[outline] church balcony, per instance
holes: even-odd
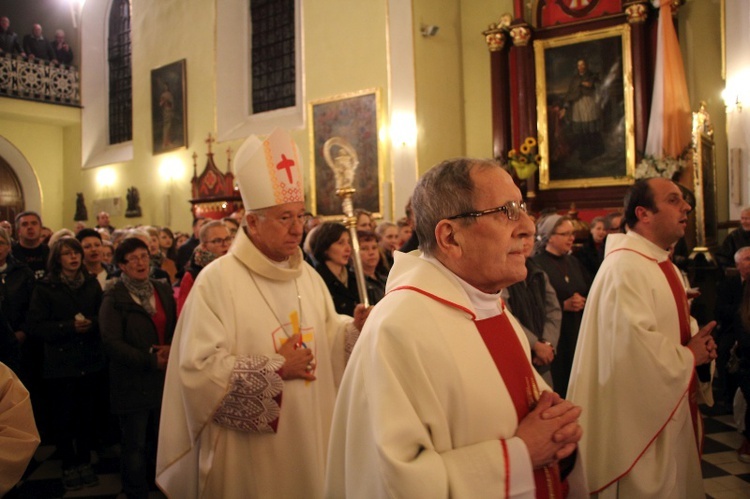
[[[0,57],[0,97],[7,97],[54,104],[80,107],[80,77],[77,67],[38,60],[31,61],[21,57],[7,57]]]

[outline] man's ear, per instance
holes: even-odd
[[[635,209],[635,213],[636,217],[639,222],[648,222],[649,219],[651,214],[651,211],[646,208],[642,206],[637,206]]]
[[[435,236],[438,250],[442,253],[447,254],[456,254],[457,251],[460,254],[462,250],[458,240],[456,238],[455,222],[443,219],[438,224],[435,229]]]
[[[253,213],[248,213],[245,215],[248,234],[257,234],[257,227],[259,220],[258,214]]]

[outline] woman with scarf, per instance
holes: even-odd
[[[225,225],[220,220],[214,220],[203,225],[200,230],[199,235],[200,243],[193,251],[191,258],[186,268],[176,295],[178,316],[180,314],[194,283],[202,269],[218,257],[225,255],[228,251],[233,239]]]
[[[566,393],[585,303],[591,283],[590,278],[578,259],[571,255],[572,246],[575,239],[572,222],[569,217],[553,214],[540,219],[537,225],[537,239],[535,246],[533,260],[543,269],[556,293],[562,312],[562,318],[556,356],[551,365],[551,371],[555,391],[564,398]]]
[[[149,278],[149,247],[139,238],[127,238],[119,245],[115,253],[115,261],[122,273],[120,279],[105,293],[100,312],[104,348],[109,360],[111,412],[119,417],[122,440],[122,469],[123,489],[128,498],[147,498],[155,467],[157,436],[165,374],[171,341],[176,323],[176,306],[170,286],[162,281]]]
[[[43,375],[50,405],[55,411],[51,422],[63,471],[63,484],[66,490],[74,490],[99,484],[90,462],[97,413],[95,409],[97,379],[105,365],[98,320],[102,291],[97,280],[83,269],[83,248],[74,237],[59,239],[50,250],[46,277],[37,283],[32,296],[27,320],[30,334],[41,339],[44,345]]]

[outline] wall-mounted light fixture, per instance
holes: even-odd
[[[68,0],[69,2],[70,10],[72,19],[73,27],[77,29],[79,25],[81,19],[83,7],[86,0]]]
[[[409,147],[415,147],[417,136],[417,130],[416,119],[413,113],[401,111],[395,111],[392,115],[390,129],[390,137],[394,146]]]
[[[177,156],[169,156],[164,158],[159,167],[159,173],[161,177],[171,183],[172,181],[181,179],[183,177],[185,169],[183,164]]]
[[[430,25],[422,24],[420,28],[421,35],[426,38],[434,37],[439,31],[440,27],[436,25]]]
[[[116,179],[116,175],[113,169],[109,168],[103,168],[98,171],[96,178],[97,184],[101,187],[105,189],[112,187]]]
[[[750,74],[750,70],[742,70],[728,76],[725,88],[722,92],[722,98],[725,104],[728,113],[735,112],[742,113],[743,103],[750,101]]]

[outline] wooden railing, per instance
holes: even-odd
[[[80,79],[77,67],[65,65],[39,60],[30,61],[24,57],[0,57],[0,96],[71,106],[80,106]]]

